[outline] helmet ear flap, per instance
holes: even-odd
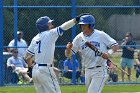
[[[39,31],[41,32],[49,29],[48,25],[47,24],[43,25],[38,24],[36,25]]]
[[[79,28],[81,29],[81,24],[79,24]]]

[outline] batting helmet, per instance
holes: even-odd
[[[45,17],[39,17],[41,18],[37,19],[36,24],[36,26],[39,31],[40,32],[41,32],[45,31],[49,29],[48,27],[48,23],[50,23],[54,20],[52,20],[47,16],[43,16]]]
[[[82,16],[81,16],[78,24],[81,24],[79,25],[84,24],[89,24],[91,29],[92,28],[95,26],[95,18],[91,15],[84,15]]]

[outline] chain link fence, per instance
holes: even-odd
[[[94,15],[96,20],[95,27],[97,29],[102,30],[109,34],[112,37],[117,40],[120,45],[122,43],[120,42],[124,39],[126,32],[131,32],[133,35],[137,48],[135,54],[135,58],[137,58],[136,54],[140,47],[139,45],[140,43],[139,41],[140,37],[139,38],[140,30],[139,32],[140,26],[139,27],[140,21],[140,0],[87,0],[89,1],[81,0],[59,0],[61,1],[55,0],[27,0],[3,0],[3,32],[3,43],[4,64],[4,84],[8,84],[12,83],[8,80],[14,78],[8,74],[9,73],[6,67],[6,63],[7,59],[12,55],[6,53],[9,51],[7,50],[8,46],[9,43],[12,39],[17,38],[16,32],[19,31],[23,31],[24,35],[23,39],[25,39],[28,45],[29,45],[32,39],[38,32],[35,25],[36,20],[40,17],[46,15],[50,17],[50,18],[54,20],[53,25],[58,26],[70,19],[81,13],[89,13]],[[57,67],[61,69],[62,64],[58,64],[60,63],[66,59],[65,55],[64,54],[65,46],[67,42],[71,42],[75,36],[77,34],[81,32],[81,29],[80,29],[77,24],[76,27],[65,32],[63,36],[58,39],[56,43],[55,58],[54,64],[56,68]],[[120,50],[114,55],[113,55],[111,59],[119,66],[120,66],[120,60],[122,51],[120,47]],[[60,83],[64,84],[68,82],[72,82],[65,78],[64,79],[60,73],[59,75]],[[135,76],[136,72],[135,69],[132,69],[132,81],[135,82]],[[117,70],[117,73],[119,77],[118,83],[121,79],[121,72]],[[80,56],[76,54],[76,58],[80,63],[81,59]],[[124,82],[130,82],[128,81],[127,81],[127,77],[125,77],[126,81]],[[20,48],[28,48],[26,47],[17,47]],[[16,83],[18,82],[16,81],[12,81]],[[81,70],[81,66],[80,64],[80,68]],[[10,75],[14,75],[13,73]],[[16,76],[13,77],[15,78]],[[18,79],[17,77],[16,80]]]

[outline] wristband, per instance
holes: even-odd
[[[108,54],[112,55],[114,52],[112,49],[109,49],[108,52]]]

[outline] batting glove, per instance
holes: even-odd
[[[91,15],[88,13],[82,13],[79,15],[75,17],[77,18],[75,18],[78,23],[79,21],[81,16],[86,15]]]

